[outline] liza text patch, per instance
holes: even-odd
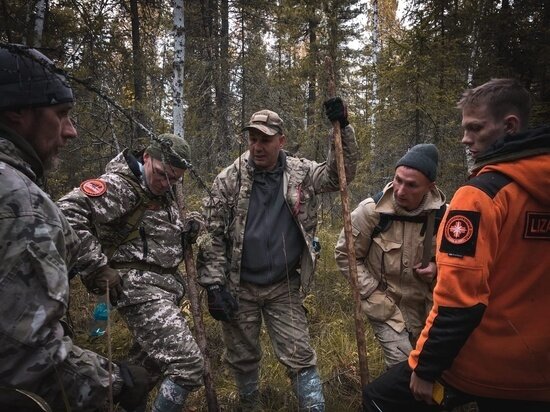
[[[550,213],[546,212],[526,212],[525,224],[524,233],[524,238],[529,239],[541,239],[550,240]]]

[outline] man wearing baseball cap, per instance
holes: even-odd
[[[109,361],[96,353],[76,347],[70,337],[65,335],[61,320],[66,313],[69,302],[69,272],[79,252],[80,242],[65,217],[41,187],[45,172],[55,166],[59,150],[78,135],[69,115],[74,103],[73,92],[67,80],[46,56],[34,49],[12,44],[1,44],[0,49],[0,237],[2,241],[0,248],[0,314],[0,410],[39,410],[33,399],[46,401],[53,410],[94,411],[106,403],[110,384],[116,401],[128,410],[132,410],[142,403],[149,379],[144,368],[130,365],[112,365],[113,375],[109,373]]]
[[[286,142],[284,122],[276,112],[265,109],[253,114],[244,130],[248,138],[248,150],[215,178],[211,198],[205,199],[204,207],[209,233],[200,243],[198,262],[199,283],[207,289],[210,314],[222,323],[226,350],[225,357],[236,380],[243,410],[262,410],[259,398],[259,372],[261,353],[259,337],[263,318],[271,340],[275,355],[286,368],[296,394],[300,410],[324,411],[324,401],[321,382],[316,366],[316,354],[310,343],[306,314],[301,299],[309,289],[313,276],[317,251],[314,242],[317,220],[318,194],[338,190],[338,177],[332,138],[326,162],[321,163],[292,156],[283,149]],[[333,98],[324,103],[328,120],[338,120],[341,126],[347,182],[354,178],[358,151],[353,129],[348,123],[346,106],[340,98]]]
[[[445,197],[435,184],[438,165],[438,150],[433,144],[420,144],[411,148],[396,164],[394,178],[381,192],[362,201],[351,214],[362,308],[372,326],[377,340],[383,349],[386,366],[390,367],[406,359],[419,335],[432,303],[432,290],[436,272],[436,266],[433,258],[435,251],[436,217],[440,220],[444,211]],[[348,253],[343,229],[336,245],[335,257],[342,274],[348,277]],[[434,219],[432,230],[428,233],[427,225],[430,218]]]

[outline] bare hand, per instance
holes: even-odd
[[[417,401],[422,401],[430,405],[435,404],[433,397],[433,382],[427,381],[417,376],[414,370],[411,375],[410,383],[409,387],[414,397]]]
[[[413,267],[414,270],[417,276],[418,276],[423,280],[427,282],[431,282],[435,277],[437,273],[437,267],[435,262],[429,262],[427,266],[425,268],[421,268],[421,263],[419,263]]]

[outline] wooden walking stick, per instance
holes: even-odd
[[[207,344],[206,336],[203,319],[200,298],[197,286],[197,276],[192,247],[188,242],[184,242],[184,262],[186,273],[187,296],[189,298],[194,325],[194,336],[204,359],[204,370],[203,374],[208,412],[218,412],[220,411],[211,368],[209,350]],[[176,194],[179,205],[183,205],[183,189],[182,185],[177,185],[176,190]],[[183,218],[185,213],[184,207],[180,206],[180,214]]]
[[[338,120],[332,121],[335,150],[338,171],[340,192],[341,196],[345,238],[346,242],[349,266],[349,276],[352,292],[354,304],[354,317],[358,350],[359,364],[361,382],[362,390],[369,382],[369,374],[366,347],[365,334],[365,327],[361,307],[361,302],[358,284],[358,279],[357,266],[350,212],[344,161],[340,124]],[[334,70],[333,72],[332,61],[328,55],[325,59],[326,68],[328,76],[328,93],[330,97],[334,97],[335,93]]]
[[[193,254],[192,246],[186,243],[184,247],[184,261],[188,280],[187,284],[188,290],[188,295],[191,305],[191,310],[194,322],[195,335],[199,347],[204,357],[204,372],[203,374],[206,394],[207,408],[209,412],[217,412],[221,409],[219,407],[211,369],[209,352],[206,339],[199,294],[197,287],[197,277]]]

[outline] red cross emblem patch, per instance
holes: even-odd
[[[445,252],[450,255],[459,257],[468,256],[475,256],[477,237],[480,219],[480,212],[459,210],[454,210],[449,212],[444,227],[444,231],[440,249],[441,252]]]

